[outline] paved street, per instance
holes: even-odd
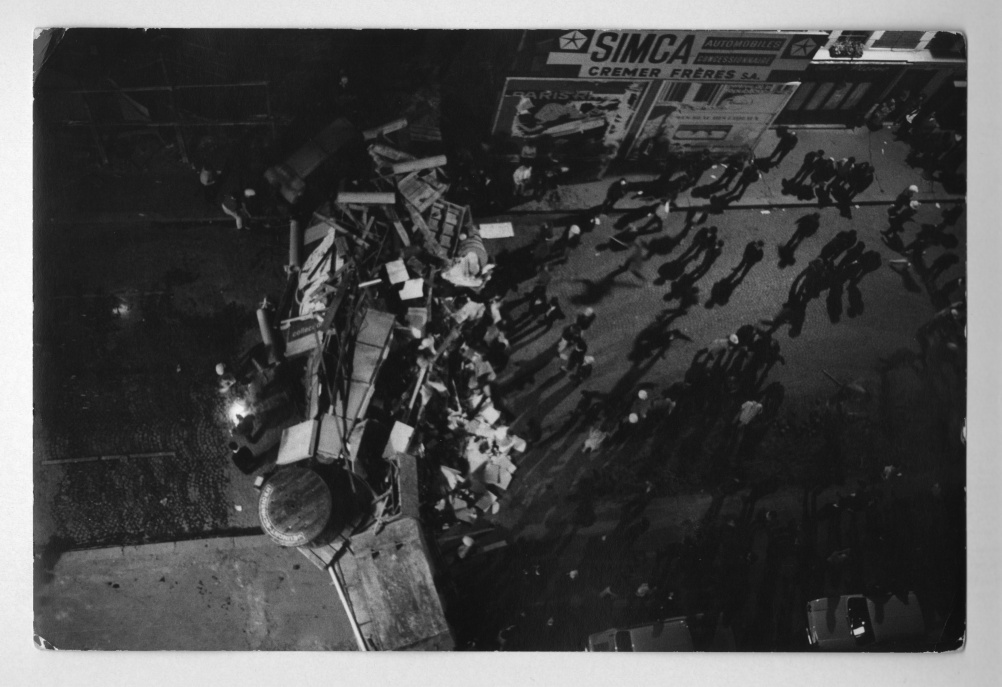
[[[924,202],[905,235],[941,221],[956,199],[937,185],[914,178],[905,163],[904,145],[882,133],[831,133],[828,147],[882,149],[877,183],[848,212],[804,204],[778,193],[778,180],[799,166],[800,148],[733,207],[713,214],[704,200],[683,196],[661,231],[639,237],[643,258],[639,275],[621,269],[632,251],[610,240],[614,227],[644,202],[626,199],[554,267],[551,287],[569,318],[587,306],[598,314],[586,337],[596,370],[579,386],[561,371],[555,347],[565,321],[522,337],[497,384],[521,434],[537,432],[488,535],[509,545],[458,564],[454,621],[461,639],[479,648],[499,648],[499,631],[507,648],[578,649],[588,634],[614,625],[685,613],[701,618],[697,638],[702,649],[802,649],[804,601],[852,586],[811,570],[841,544],[827,523],[805,544],[808,487],[816,484],[822,506],[861,479],[878,483],[885,464],[900,465],[908,474],[908,500],[941,483],[949,503],[963,483],[963,466],[938,448],[957,445],[949,417],[961,386],[903,367],[880,370],[880,359],[917,346],[914,333],[936,310],[925,287],[888,266],[902,257],[881,240],[889,197],[914,180],[922,185]],[[267,231],[237,236],[227,224],[174,223],[164,214],[153,225],[129,227],[128,214],[94,217],[90,225],[56,224],[40,238],[38,341],[39,422],[36,426],[37,543],[59,578],[59,551],[105,544],[162,541],[256,528],[255,493],[225,451],[225,424],[213,387],[215,362],[231,359],[257,340],[253,307],[280,289],[285,237]],[[813,298],[798,334],[781,325],[774,334],[783,359],[759,385],[783,390],[769,429],[736,457],[728,452],[730,417],[706,417],[703,423],[653,418],[636,434],[612,438],[594,453],[584,453],[589,401],[625,409],[642,387],[653,396],[684,378],[699,350],[743,326],[775,318],[799,273],[837,233],[851,227],[884,264],[861,280],[857,299]],[[541,221],[566,222],[564,209],[597,206],[606,185],[582,184],[563,188],[546,205],[530,204],[496,220],[513,220],[517,236],[489,246],[498,261],[530,243]],[[696,301],[683,312],[670,300],[672,264],[708,227],[715,227],[723,248],[698,280]],[[838,389],[835,381],[864,387],[869,398],[853,404],[840,430],[836,465],[825,430],[826,402]],[[922,556],[947,591],[955,588],[958,573],[948,537],[963,527],[954,521]],[[763,241],[764,258],[726,292],[714,288],[739,264],[749,241]],[[780,265],[779,249],[815,211],[819,229],[796,247],[793,264]],[[943,627],[954,598],[945,591],[932,604],[931,626]],[[890,573],[859,567],[851,583],[882,583]],[[914,510],[885,533],[909,532],[922,510]],[[845,538],[866,530],[866,517],[846,524]],[[755,519],[775,509],[781,531]],[[481,593],[495,600],[497,613],[482,613]],[[964,251],[963,215],[951,229]],[[940,284],[963,272],[962,261],[940,276]],[[188,201],[178,208],[183,218],[198,210]],[[747,502],[750,488],[762,491],[756,504]],[[939,256],[934,248],[923,256],[928,265]],[[653,590],[640,598],[635,591],[645,583]],[[830,134],[814,132],[805,146]]]

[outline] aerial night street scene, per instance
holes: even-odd
[[[955,30],[695,30],[647,29],[334,30],[248,29],[49,29],[35,38],[33,293],[34,642],[39,649],[553,652],[957,652],[968,633],[967,296],[967,37]]]

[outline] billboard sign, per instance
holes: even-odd
[[[691,97],[677,98],[678,90],[672,81],[664,85],[660,96],[651,108],[635,139],[633,149],[643,155],[651,154],[652,150],[670,147],[688,149],[711,147],[716,150],[752,148],[762,134],[786,105],[800,83],[721,84],[710,88],[713,95],[706,100],[695,100]]]
[[[493,130],[519,141],[537,141],[545,139],[556,149],[571,147],[586,155],[596,153],[615,154],[633,123],[643,98],[650,84],[640,81],[519,78],[508,78],[495,119]]]
[[[551,65],[577,65],[579,78],[660,79],[698,81],[766,81],[774,69],[790,71],[803,70],[827,39],[826,32],[791,34],[774,32],[718,31],[594,31],[572,30],[561,35],[554,45],[558,48],[548,53],[546,64]]]

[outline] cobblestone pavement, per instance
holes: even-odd
[[[256,526],[253,492],[246,478],[232,466],[226,447],[226,417],[214,388],[214,364],[240,354],[246,338],[257,332],[252,300],[278,283],[275,264],[263,265],[263,254],[270,258],[268,237],[239,237],[218,228],[139,230],[142,236],[119,230],[83,228],[76,233],[41,237],[36,332],[35,424],[37,543],[44,544],[51,536],[73,547],[169,540]]]
[[[225,448],[225,426],[213,389],[213,364],[232,357],[256,338],[253,309],[263,295],[278,293],[285,254],[285,233],[238,236],[228,225],[169,225],[171,190],[184,195],[180,217],[202,212],[190,196],[198,191],[180,172],[157,194],[158,224],[151,225],[127,201],[107,206],[92,198],[91,209],[115,208],[111,224],[78,227],[57,223],[38,236],[36,251],[36,543],[70,548],[190,537],[258,525],[250,481],[232,466]],[[545,448],[527,453],[495,524],[519,544],[489,577],[510,587],[532,621],[521,642],[527,648],[576,648],[588,631],[677,610],[707,612],[706,595],[679,589],[673,599],[664,581],[678,575],[679,543],[696,534],[707,510],[717,508],[714,531],[728,514],[742,510],[737,497],[719,504],[709,494],[727,475],[709,460],[727,438],[719,417],[696,443],[664,432],[625,441],[590,456],[580,453],[586,427],[572,425]],[[833,208],[823,210],[821,230],[800,247],[794,268],[776,265],[776,247],[790,238],[798,218],[816,208],[733,209],[703,219],[694,228],[716,224],[726,245],[701,282],[699,303],[673,325],[685,335],[659,355],[631,359],[637,338],[665,308],[665,286],[651,283],[662,264],[684,249],[663,238],[680,234],[685,212],[673,213],[663,234],[649,236],[643,283],[630,274],[606,278],[627,257],[607,241],[613,216],[556,268],[551,289],[569,312],[594,305],[599,317],[587,336],[597,372],[578,388],[559,375],[551,348],[562,326],[521,344],[500,383],[522,375],[529,384],[504,395],[525,421],[534,416],[549,435],[571,422],[582,388],[625,401],[644,382],[662,386],[682,377],[696,350],[740,326],[774,316],[798,270],[838,231],[851,226],[886,262],[897,257],[876,236],[886,221],[882,205],[862,205],[845,217]],[[868,475],[890,459],[927,479],[942,467],[931,448],[941,445],[942,410],[926,381],[904,370],[880,374],[876,359],[914,345],[914,331],[933,311],[926,294],[908,289],[900,276],[884,266],[861,283],[864,313],[831,323],[823,299],[810,303],[802,336],[778,335],[787,364],[775,367],[768,378],[786,386],[782,414],[742,471],[746,483],[778,473],[789,488],[773,503],[785,520],[801,511],[796,484],[814,465],[824,443],[821,405],[835,388],[821,370],[842,381],[861,383],[875,399],[847,423],[843,435],[846,478]],[[860,145],[893,161],[876,160],[879,182],[861,202],[884,202],[913,180],[902,148],[884,133],[876,135],[831,134],[830,153],[853,154]],[[801,598],[820,588],[815,584],[795,591],[796,600],[766,620],[752,599],[737,607],[728,642],[762,640],[755,648],[789,648]],[[600,537],[620,538],[621,509],[649,483],[672,504],[651,508],[649,532],[632,532],[629,545],[609,548]],[[704,307],[712,286],[734,266],[751,238],[766,241],[766,257],[721,307]],[[794,581],[762,583],[788,563],[788,551],[764,566],[769,539],[757,534],[747,541],[762,563],[743,572],[763,598],[790,598],[777,589]],[[597,523],[575,527],[575,496],[590,471],[601,473],[607,488],[596,495]],[[561,190],[557,204],[521,208],[540,212],[597,205],[606,184],[587,184]],[[781,168],[748,191],[743,204],[755,207],[784,201],[777,191]],[[515,241],[493,243],[496,251],[526,243],[544,216],[517,215]],[[943,209],[927,201],[909,229],[938,220]],[[557,582],[581,561],[585,592]],[[650,580],[662,593],[647,600],[631,600],[631,588]],[[52,460],[121,455],[133,457],[76,463],[42,464]],[[795,166],[810,145],[808,134],[786,164]],[[922,199],[944,194],[935,184],[922,182]],[[597,607],[593,600],[606,585],[613,587]],[[964,242],[963,222],[954,230]]]

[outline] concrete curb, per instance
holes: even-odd
[[[67,551],[61,555],[60,562],[86,562],[174,554],[188,554],[209,551],[219,551],[256,548],[272,542],[265,534],[251,533],[243,535],[209,538],[141,545],[108,547]]]

